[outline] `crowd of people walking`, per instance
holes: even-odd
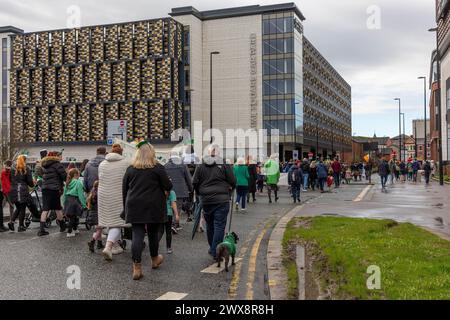
[[[38,236],[43,238],[49,234],[47,222],[50,212],[55,212],[60,232],[66,232],[68,238],[76,237],[79,233],[80,219],[85,215],[86,223],[93,227],[94,231],[86,246],[90,253],[100,249],[105,260],[112,261],[114,256],[124,251],[125,238],[131,239],[131,252],[133,267],[132,279],[137,280],[143,278],[142,263],[142,254],[147,236],[152,268],[158,269],[164,261],[159,245],[165,233],[167,255],[173,253],[172,236],[181,230],[180,220],[183,213],[187,222],[193,221],[193,202],[201,206],[210,255],[217,260],[216,248],[223,241],[230,210],[235,209],[245,214],[249,202],[256,202],[266,189],[268,203],[279,202],[279,186],[282,173],[286,174],[290,194],[295,204],[302,201],[301,193],[318,190],[323,193],[332,188],[338,188],[344,183],[361,180],[363,175],[370,183],[374,165],[370,162],[347,165],[337,159],[307,159],[279,163],[276,153],[263,163],[255,161],[251,156],[238,158],[234,165],[224,160],[218,147],[211,147],[201,163],[192,172],[177,152],[172,153],[164,166],[157,161],[155,148],[145,140],[136,144],[136,152],[133,159],[125,158],[121,144],[114,144],[109,152],[103,147],[98,147],[96,156],[90,160],[84,160],[79,169],[73,162],[66,168],[62,163],[62,153],[42,151],[42,158],[32,171],[25,155],[19,155],[15,161],[5,161],[1,174],[0,211],[0,231],[16,231],[16,222],[18,218],[18,232],[25,232],[28,227],[24,222],[27,209],[36,211],[30,191],[39,188],[42,194],[42,206]],[[416,161],[407,162],[383,161],[377,166],[384,189],[389,177],[393,180],[416,182],[419,170],[423,169],[427,184],[434,169],[433,164],[428,162],[421,165]],[[6,228],[3,223],[3,208],[6,203],[10,211],[10,220]],[[106,244],[101,240],[106,237]]]

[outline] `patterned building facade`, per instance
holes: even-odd
[[[12,141],[29,144],[101,144],[107,140],[107,120],[127,120],[127,139],[145,138],[155,142],[167,141],[174,129],[182,127],[183,121],[183,109],[182,102],[184,95],[182,81],[183,67],[183,26],[171,18],[126,23],[41,32],[25,33],[12,36],[12,64],[10,72],[10,101],[13,130]]]
[[[305,36],[303,40],[304,96],[304,143],[312,153],[325,157],[350,151],[352,147],[351,90],[350,86],[325,59]]]

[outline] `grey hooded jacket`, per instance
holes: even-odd
[[[94,182],[98,180],[98,172],[100,164],[105,160],[105,155],[97,155],[97,156],[89,161],[86,166],[84,173],[84,187],[86,192],[90,192],[93,188]]]
[[[185,198],[189,197],[189,193],[193,192],[192,178],[190,173],[186,165],[182,164],[181,158],[172,158],[166,163],[165,168],[167,174],[171,180],[173,185],[173,191],[175,192],[178,199]]]

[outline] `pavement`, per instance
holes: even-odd
[[[279,220],[271,235],[267,255],[267,260],[271,299],[283,300],[287,299],[287,275],[282,263],[282,244],[283,236],[289,221],[295,217],[310,216],[341,216],[357,218],[384,219],[392,219],[399,222],[411,223],[421,227],[445,239],[450,241],[450,200],[448,196],[450,192],[450,185],[441,186],[436,182],[432,182],[429,186],[422,182],[418,183],[407,182],[403,183],[399,182],[388,184],[386,192],[382,192],[379,176],[374,176],[372,186],[360,182],[342,186],[334,191],[310,199],[301,206],[296,207]],[[305,297],[305,287],[303,286],[300,291]]]
[[[317,198],[307,205],[296,215],[302,216],[335,215],[351,217],[379,219],[392,219],[399,222],[408,222],[427,229],[445,238],[450,237],[450,185],[440,186],[437,182],[433,182],[427,187],[424,182],[415,184],[411,182],[402,183],[398,182],[387,185],[387,193],[381,192],[381,185],[378,177],[374,177],[374,181],[375,185],[367,188],[357,195],[357,188],[352,193],[350,188],[345,193],[333,194],[329,197]]]
[[[165,261],[159,270],[152,270],[148,248],[143,253],[143,266],[144,278],[140,281],[131,280],[132,263],[130,249],[126,250],[123,254],[115,256],[112,263],[104,261],[100,251],[93,254],[88,252],[87,243],[93,233],[80,226],[81,234],[74,238],[67,239],[65,233],[61,234],[55,224],[49,229],[50,236],[42,238],[37,237],[38,224],[33,223],[30,230],[23,233],[0,233],[0,272],[2,279],[0,299],[103,299],[161,299],[208,300],[245,299],[261,300],[270,298],[268,290],[266,252],[271,231],[279,219],[295,207],[288,193],[286,186],[282,186],[280,192],[280,199],[278,203],[268,204],[267,194],[258,195],[256,204],[251,202],[246,213],[233,213],[232,228],[240,237],[237,256],[240,261],[227,273],[218,269],[207,252],[208,248],[205,233],[199,233],[191,241],[192,223],[184,223],[183,228],[178,235],[174,235],[173,244],[174,254],[166,255],[165,239],[161,240],[160,251],[165,257]],[[66,285],[74,266],[80,269],[80,289],[70,289]],[[320,195],[317,191],[302,194],[304,200],[312,199]],[[132,245],[128,241],[128,248]]]

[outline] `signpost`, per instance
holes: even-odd
[[[107,129],[107,144],[109,145],[113,145],[115,139],[119,139],[123,141],[127,141],[127,121],[125,120],[108,120]]]
[[[294,150],[293,153],[293,159],[294,161],[299,160],[299,152],[298,150]]]
[[[311,160],[313,158],[314,154],[311,152],[308,153],[308,158]]]

